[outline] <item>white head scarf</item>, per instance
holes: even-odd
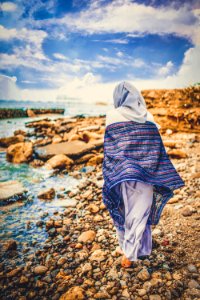
[[[128,120],[132,120],[136,122],[143,123],[147,121],[153,122],[160,129],[160,125],[155,122],[154,119],[153,115],[147,110],[147,107],[144,99],[140,92],[132,85],[130,83],[123,81],[116,86],[114,90],[113,96],[114,102],[114,106],[120,114]]]

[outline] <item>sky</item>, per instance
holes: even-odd
[[[121,81],[126,80],[133,84],[139,89],[182,88],[200,81],[200,0],[194,0],[187,1],[181,0],[48,0],[16,0],[14,1],[1,1],[0,8],[0,99],[7,100],[22,100],[61,101],[65,99],[86,101],[84,102],[111,101],[114,86]]]

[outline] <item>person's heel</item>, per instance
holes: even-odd
[[[124,254],[121,260],[121,266],[125,268],[127,268],[131,267],[132,263]]]

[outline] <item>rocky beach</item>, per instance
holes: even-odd
[[[44,300],[76,300],[86,299],[141,300],[200,299],[200,262],[199,257],[200,237],[200,192],[199,188],[200,178],[200,126],[200,86],[183,89],[169,90],[146,90],[142,92],[148,107],[161,127],[160,132],[169,157],[185,182],[185,187],[177,190],[164,208],[159,224],[153,227],[153,250],[150,256],[133,264],[132,268],[126,269],[121,268],[121,256],[116,250],[118,244],[112,220],[102,201],[102,191],[103,181],[102,172],[103,150],[103,140],[105,128],[105,115],[93,116],[78,115],[66,116],[57,116],[54,120],[45,115],[39,119],[26,119],[24,130],[16,127],[13,135],[0,138],[1,177],[0,188],[0,300],[27,300],[31,299]]]

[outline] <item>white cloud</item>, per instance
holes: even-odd
[[[56,89],[48,89],[44,90],[34,89],[19,89],[16,84],[16,78],[9,77],[2,75],[0,78],[0,88],[1,92],[0,97],[3,99],[42,100],[56,101],[56,99],[71,98],[87,102],[105,101],[112,102],[112,96],[113,90],[117,82],[110,82],[104,83],[100,77],[96,76],[92,72],[88,72],[82,77],[70,77],[66,75],[57,73],[57,79],[56,77],[56,73],[53,74],[52,80],[56,80],[60,87]],[[134,78],[129,76],[128,80],[134,84],[137,88],[141,89],[182,88],[200,81],[199,78],[199,71],[200,67],[198,63],[200,55],[200,47],[194,47],[186,51],[183,62],[177,73],[169,76],[161,77],[158,73],[155,78],[142,80],[139,78]],[[167,64],[169,69],[172,65],[169,61]],[[50,80],[50,76],[47,76],[47,80]]]
[[[123,52],[119,51],[115,54],[119,57],[123,57],[124,56]]]
[[[126,33],[130,36],[138,36],[150,33],[151,34],[173,34],[185,37],[192,41],[194,44],[199,43],[199,9],[188,9],[188,5],[182,5],[178,8],[167,6],[154,7],[136,3],[129,0],[122,1],[117,0],[105,5],[101,5],[101,2],[98,1],[93,4],[86,10],[82,11],[78,14],[68,14],[60,20],[56,20],[61,24],[65,25],[72,31],[83,31],[90,34],[99,33]],[[128,41],[123,39],[121,41],[126,43]],[[117,40],[112,40],[112,42],[117,42]],[[119,38],[118,42],[120,42]]]
[[[66,56],[65,56],[62,54],[58,53],[54,53],[53,56],[58,59],[61,60],[66,60]]]
[[[24,28],[20,29],[8,29],[1,25],[0,26],[0,39],[6,41],[14,39],[22,40],[30,43],[37,44],[41,44],[46,37],[47,37],[47,33],[45,31],[41,30],[32,30]]]
[[[0,99],[7,100],[20,100],[21,98],[21,92],[19,88],[17,87],[16,83],[17,79],[16,77],[12,77],[3,75],[0,75]]]
[[[11,2],[5,2],[1,4],[0,5],[0,10],[4,11],[5,12],[12,12],[17,10],[17,5],[15,3]]]
[[[163,66],[158,70],[158,74],[162,76],[166,76],[167,75],[172,71],[174,64],[170,61],[168,61],[165,66]]]

